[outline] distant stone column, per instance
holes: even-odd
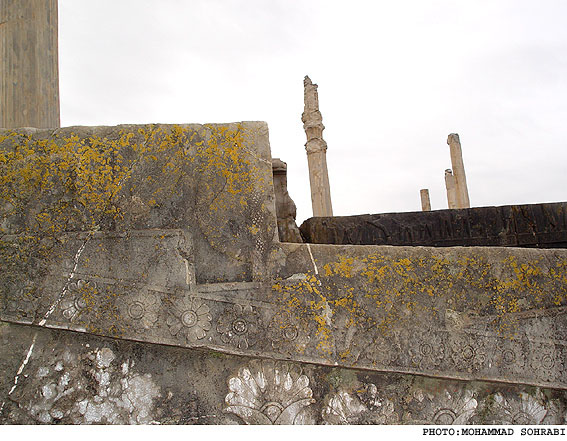
[[[445,169],[445,183],[447,192],[448,208],[453,209],[457,208],[456,192],[456,188],[455,179],[453,173],[451,169]]]
[[[422,211],[431,211],[431,205],[430,201],[429,190],[427,189],[421,189],[420,192],[421,203],[422,207]]]
[[[58,9],[57,0],[0,0],[0,127],[9,128],[24,127],[51,128],[60,127],[58,63]]]
[[[458,134],[450,134],[447,139],[447,143],[450,147],[450,153],[455,182],[456,192],[456,200],[457,208],[470,208],[470,203],[463,160],[462,157],[462,151],[459,136]]]
[[[312,83],[307,75],[304,80],[304,111],[302,115],[302,120],[307,138],[306,147],[310,180],[312,205],[314,217],[328,217],[333,216],[326,158],[327,143],[323,140],[322,133],[324,126],[322,123],[322,116],[319,109],[317,85]]]

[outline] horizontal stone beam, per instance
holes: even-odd
[[[567,248],[567,202],[552,203],[446,210],[438,210],[427,212],[417,212],[373,214],[327,218],[309,218],[301,225],[300,229],[305,240],[310,243],[370,245],[421,246],[450,247],[455,246],[497,246],[520,247]]]

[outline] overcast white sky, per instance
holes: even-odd
[[[298,224],[312,215],[304,134],[300,117],[303,110],[303,78],[307,73],[319,87],[320,108],[323,118],[334,215],[344,215],[420,210],[419,189],[429,187],[433,209],[447,208],[443,170],[451,167],[447,137],[452,131],[460,134],[472,206],[567,201],[567,0],[392,0],[388,1],[264,0],[59,0],[59,52],[62,125],[111,125],[129,123],[209,123],[257,120],[268,121],[272,154],[288,163],[288,189],[298,208]]]

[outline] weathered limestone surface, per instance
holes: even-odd
[[[36,334],[34,350],[24,370],[26,374],[5,404],[0,419],[16,424],[50,423],[77,424],[145,424],[149,423],[174,424],[450,424],[564,424],[565,391],[481,382],[469,383],[416,376],[347,369],[303,363],[254,359],[217,352],[141,343],[47,329],[0,323],[1,342],[5,351],[13,356],[0,358],[1,372],[15,372],[28,351],[30,342]],[[1,376],[0,389],[12,387],[13,378]]]
[[[455,184],[456,204],[456,208],[470,208],[470,204],[467,184],[466,177],[462,155],[462,150],[458,134],[449,134],[447,141],[447,143],[450,147],[450,152]]]
[[[4,423],[234,423],[289,424],[312,423],[563,423],[566,415],[567,360],[567,251],[505,248],[442,248],[320,245],[278,242],[270,154],[265,123],[243,123],[223,125],[141,126],[5,132],[1,133],[1,188],[0,287],[0,421]]]
[[[289,194],[287,188],[287,164],[278,158],[272,158],[273,174],[273,178],[275,198],[277,219],[279,238],[281,242],[294,242],[299,243],[303,242],[298,228],[296,222],[296,206]]]
[[[308,219],[301,225],[300,229],[306,242],[334,244],[438,246],[497,246],[518,247],[567,248],[567,202],[555,203],[486,207],[457,210],[437,210],[429,212],[414,212]]]
[[[322,117],[319,108],[317,85],[312,83],[307,75],[304,80],[304,111],[302,115],[302,120],[307,139],[305,146],[307,151],[313,213],[314,217],[325,216],[333,216],[329,182],[326,155],[327,145],[323,138],[322,133],[324,129],[322,122]]]
[[[0,127],[10,128],[23,127],[55,128],[60,126],[59,107],[58,47],[58,23],[57,0],[1,0],[0,8]]]
[[[429,190],[427,189],[421,189],[420,192],[420,196],[422,208],[422,211],[431,211],[431,206],[429,194]]]

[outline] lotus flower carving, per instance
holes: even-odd
[[[295,370],[293,365],[284,362],[264,361],[254,361],[239,370],[238,375],[229,379],[229,392],[225,399],[227,406],[224,411],[233,413],[242,418],[246,424],[276,425],[297,424],[304,422],[301,413],[306,407],[314,403],[308,377]]]

